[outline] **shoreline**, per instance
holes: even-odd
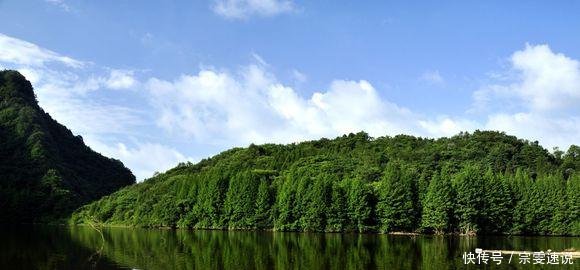
[[[284,233],[315,234],[349,234],[372,235],[410,236],[413,237],[420,236],[443,237],[524,237],[551,237],[574,238],[580,238],[580,235],[542,235],[520,234],[475,234],[471,233],[467,234],[457,233],[456,232],[440,234],[434,234],[414,232],[389,232],[387,233],[372,231],[361,232],[357,231],[341,231],[337,232],[329,231],[288,231],[269,229],[252,229],[230,228],[188,228],[165,226],[151,226],[149,227],[141,226],[121,225],[115,224],[100,224],[100,228],[113,228],[136,229],[152,230],[179,231],[211,231],[234,232],[261,232]],[[91,224],[63,224],[27,223],[28,225],[41,226],[77,227],[91,227]],[[16,224],[0,224],[3,226],[11,226]]]

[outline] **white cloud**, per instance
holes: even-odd
[[[271,16],[291,12],[295,10],[295,6],[292,0],[215,0],[212,8],[215,13],[224,17],[232,19],[244,19],[254,15],[261,16]]]
[[[125,165],[132,170],[138,181],[151,177],[156,172],[163,172],[174,167],[179,163],[188,161],[193,162],[198,161],[190,157],[186,157],[178,151],[170,147],[161,144],[153,143],[139,143],[134,147],[130,147],[122,143],[118,143],[112,146],[97,139],[90,138],[84,138],[92,148],[106,156],[114,157],[121,160]]]
[[[572,59],[560,53],[554,53],[548,45],[538,45],[534,46],[527,44],[525,49],[515,52],[510,59],[511,69],[499,76],[505,80],[497,84],[490,84],[475,92],[473,96],[478,107],[486,107],[491,99],[503,101],[517,101],[527,109],[534,111],[546,111],[559,110],[577,106],[580,101],[580,64],[578,60]]]
[[[514,114],[498,113],[490,116],[484,128],[494,130],[501,130],[514,135],[534,141],[538,140],[541,144],[549,149],[556,146],[565,149],[571,144],[580,144],[580,118],[576,116],[562,117],[554,117],[535,112],[523,112]]]
[[[129,89],[133,87],[138,83],[134,76],[133,71],[123,70],[117,70],[113,69],[115,70],[111,70],[109,77],[104,82],[107,88],[114,89]]]
[[[375,88],[367,81],[352,81],[336,80],[331,83],[327,90],[315,92],[309,97],[302,97],[292,88],[281,83],[261,66],[251,65],[234,74],[205,69],[194,75],[184,75],[173,81],[166,81],[153,78],[146,85],[151,94],[151,102],[158,112],[158,125],[171,133],[194,137],[199,142],[233,145],[267,142],[292,142],[323,137],[333,137],[346,133],[364,130],[375,136],[414,132],[419,126],[413,113],[381,98]]]
[[[61,55],[26,41],[0,34],[0,63],[6,64],[7,68],[15,69],[22,73],[31,83],[35,89],[40,105],[56,119],[74,131],[85,135],[92,134],[118,133],[125,132],[139,122],[139,117],[136,111],[125,107],[96,101],[92,95],[94,91],[104,87],[115,88],[123,88],[133,86],[137,82],[132,76],[132,71],[112,70],[107,74],[97,75],[91,72],[87,75],[83,75],[87,67],[85,62]]]
[[[521,73],[522,78],[520,82],[512,86],[514,91],[518,92],[522,98],[526,100],[531,108],[535,110],[541,110],[560,109],[565,107],[577,105],[580,100],[580,65],[578,61],[567,57],[565,55],[553,53],[550,48],[546,45],[531,46],[527,45],[525,50],[516,52],[512,56],[512,60],[513,68]]]
[[[78,134],[89,135],[123,134],[127,135],[133,133],[132,129],[143,124],[140,116],[140,112],[126,107],[101,103],[89,100],[91,98],[84,98],[76,96],[69,96],[51,92],[57,90],[50,85],[40,85],[36,91],[41,107],[62,124],[66,126]]]
[[[426,132],[429,136],[440,137],[449,137],[457,134],[463,131],[471,131],[477,129],[479,125],[476,121],[465,119],[454,119],[446,116],[442,116],[435,120],[419,120],[419,124]]]
[[[41,48],[34,44],[18,39],[4,35],[0,33],[0,61],[21,65],[33,66],[37,67],[42,66],[49,62],[58,62],[74,68],[82,67],[84,63],[66,56],[63,56],[47,49]]]
[[[560,54],[553,53],[547,46],[528,46],[524,50],[514,53],[510,59],[511,69],[494,77],[497,81],[483,87],[474,93],[474,101],[483,104],[501,104],[478,120],[460,115],[426,117],[382,98],[370,82],[364,80],[356,81],[335,80],[324,90],[315,92],[308,96],[301,96],[295,89],[278,81],[274,75],[269,73],[264,65],[251,65],[236,73],[204,69],[195,75],[184,75],[173,81],[150,79],[146,85],[151,95],[151,102],[158,112],[158,125],[170,132],[194,138],[199,142],[230,146],[250,143],[273,142],[285,143],[324,137],[333,137],[346,133],[364,130],[373,136],[392,135],[403,133],[430,137],[451,136],[463,131],[472,131],[476,129],[489,129],[503,131],[531,140],[538,140],[547,147],[558,146],[565,149],[571,144],[580,144],[579,120],[570,109],[578,108],[576,79],[579,73],[577,61]],[[544,64],[551,68],[543,68]]]
[[[523,50],[517,51],[509,58],[510,69],[501,73],[494,75],[498,82],[488,84],[474,93],[474,111],[489,111],[487,122],[482,126],[487,129],[500,130],[534,141],[538,140],[545,146],[549,148],[556,146],[565,149],[571,144],[580,144],[580,119],[577,114],[580,103],[580,66],[579,62],[560,53],[554,53],[548,45],[531,45],[527,44]]]
[[[445,82],[444,78],[440,75],[439,71],[435,70],[436,71],[427,71],[420,76],[420,80],[424,81],[431,84],[438,85],[444,84]]]

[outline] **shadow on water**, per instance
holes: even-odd
[[[89,227],[35,227],[7,230],[1,233],[3,239],[8,239],[0,247],[0,269],[8,269],[4,265],[13,266],[13,269],[120,269],[124,268],[147,269],[470,269],[463,264],[462,256],[464,251],[472,251],[476,248],[500,250],[520,250],[537,251],[550,249],[561,250],[573,247],[579,250],[580,238],[544,237],[470,237],[391,236],[383,235],[282,233],[262,232],[242,232],[128,229],[124,228],[103,228],[102,233]],[[538,267],[517,264],[514,260],[509,266],[506,259],[502,265],[488,267],[492,269],[580,269],[580,261],[566,268],[561,265]]]
[[[107,258],[96,258],[94,249],[82,245],[71,238],[71,234],[68,228],[53,226],[42,226],[23,225],[19,226],[0,226],[0,269],[51,269],[129,269],[120,266]]]

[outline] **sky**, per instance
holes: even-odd
[[[322,138],[332,138],[351,132],[365,131],[374,137],[406,134],[433,138],[453,136],[461,131],[498,130],[538,143],[551,150],[556,146],[565,151],[572,144],[580,145],[580,22],[579,1],[376,1],[222,0],[144,1],[130,0],[0,0],[0,69],[17,69],[31,81],[40,104],[51,116],[81,136],[92,149],[107,156],[119,159],[141,180],[186,161],[195,162],[233,147],[243,147],[253,143],[289,143]]]

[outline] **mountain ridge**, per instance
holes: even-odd
[[[27,222],[44,222],[64,217],[81,205],[111,193],[121,187],[135,183],[135,177],[120,161],[102,156],[85,145],[81,136],[76,136],[68,129],[56,121],[38,105],[32,85],[17,71],[6,70],[0,72],[0,223]]]

